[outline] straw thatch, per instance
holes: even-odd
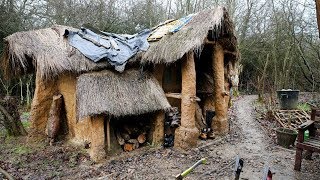
[[[57,25],[51,28],[15,33],[5,38],[5,48],[1,63],[5,76],[13,77],[36,69],[41,77],[41,78],[46,79],[54,77],[64,72],[72,72],[79,73],[102,69],[110,66],[106,61],[97,63],[95,63],[89,60],[77,50],[69,45],[66,38],[63,37],[65,29],[74,29],[69,27]]]
[[[66,38],[63,37],[65,29],[77,31],[76,29],[69,27],[57,25],[51,28],[15,33],[5,38],[5,48],[1,65],[6,77],[14,77],[37,70],[42,79],[53,78],[62,73],[66,72],[81,73],[111,68],[107,61],[96,63],[89,60],[77,50],[69,45]],[[150,43],[149,49],[145,52],[139,53],[128,62],[135,63],[139,62],[143,64],[147,63],[160,64],[167,64],[175,62],[192,49],[200,55],[207,38],[209,30],[213,30],[213,33],[217,35],[219,43],[230,53],[226,56],[228,60],[237,60],[238,57],[237,42],[234,32],[234,27],[224,7],[216,7],[216,8],[205,10],[193,16],[192,20],[179,31],[173,34],[166,35],[159,41]]]
[[[77,82],[77,109],[79,117],[78,119],[82,119],[83,117],[92,116],[103,114],[111,115],[117,117],[128,115],[137,115],[152,112],[159,110],[167,110],[170,106],[158,81],[151,75],[134,70],[128,70],[121,73],[122,74],[106,70],[101,72],[88,73],[80,75]]]
[[[219,6],[218,7],[200,12],[194,16],[191,21],[187,24],[179,31],[173,34],[169,34],[165,36],[160,40],[158,42],[150,43],[150,46],[148,50],[142,57],[142,63],[158,63],[165,64],[174,62],[178,60],[189,51],[192,50],[199,53],[202,49],[206,39],[207,39],[208,33],[209,30],[213,30],[214,34],[217,34],[219,40],[224,41],[228,41],[228,43],[221,43],[226,45],[224,48],[237,54],[237,47],[236,38],[234,34],[234,28],[232,23],[229,18],[228,14],[224,8]],[[237,57],[233,57],[235,61]]]

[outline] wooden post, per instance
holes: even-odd
[[[63,98],[61,94],[53,96],[52,103],[49,113],[49,114],[46,131],[47,134],[49,139],[50,145],[54,142],[56,137],[57,137],[61,124],[61,111],[63,103]]]
[[[107,122],[107,131],[106,129],[107,133],[107,150],[110,151],[111,150],[110,139],[110,116],[108,116],[107,119],[106,124]]]
[[[94,161],[99,161],[105,158],[106,154],[105,149],[105,141],[104,122],[104,117],[102,116],[98,116],[96,117],[92,117],[91,120],[91,126],[89,130],[91,131],[91,143],[90,156],[93,160]]]
[[[301,167],[302,157],[303,149],[297,147],[296,150],[295,161],[294,170],[299,171],[300,171]],[[304,132],[303,130],[299,130],[299,132],[297,138],[297,143],[299,143],[303,142],[304,138]]]
[[[182,63],[182,80],[181,103],[181,126],[176,130],[175,135],[175,146],[180,148],[187,149],[191,147],[196,146],[197,140],[199,133],[198,129],[195,127],[196,99],[196,72],[195,68],[194,55],[193,51],[191,51],[186,54],[185,58]]]
[[[164,139],[164,125],[165,113],[162,111],[160,111],[156,113],[154,120],[152,123],[151,132],[149,135],[149,139],[152,141],[152,145],[154,146],[162,144]]]
[[[224,64],[224,54],[222,46],[218,43],[216,43],[214,47],[213,56],[213,63],[212,61],[214,76],[214,84],[215,88],[214,95],[215,103],[214,101],[215,107],[216,115],[213,120],[212,127],[215,133],[220,134],[224,134],[228,133],[229,129],[229,126],[227,118],[227,102],[225,102],[225,98],[226,94],[225,85]]]

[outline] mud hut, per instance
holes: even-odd
[[[43,137],[49,118],[54,95],[61,94],[64,100],[63,106],[64,112],[60,118],[67,122],[69,139],[79,143],[90,142],[90,154],[95,159],[100,159],[105,156],[104,147],[110,148],[110,144],[115,140],[111,132],[118,124],[123,125],[121,119],[146,119],[150,128],[147,139],[154,144],[162,143],[164,132],[164,112],[172,106],[179,107],[181,115],[181,126],[175,131],[175,146],[181,148],[188,148],[195,145],[200,131],[196,127],[197,121],[205,116],[206,110],[216,111],[211,126],[217,134],[224,134],[228,132],[227,109],[232,87],[237,87],[238,74],[237,67],[238,54],[236,38],[234,34],[234,27],[224,7],[216,7],[193,15],[192,19],[177,32],[164,34],[161,38],[151,42],[148,50],[130,59],[124,72],[120,73],[114,72],[112,66],[106,61],[95,63],[89,60],[77,50],[69,45],[63,35],[66,29],[77,30],[72,28],[58,25],[51,28],[15,33],[5,38],[5,49],[1,62],[5,77],[16,77],[28,73],[36,73],[36,86],[31,111],[31,137]],[[145,67],[142,72],[139,67]]]

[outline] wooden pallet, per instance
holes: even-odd
[[[297,129],[298,127],[298,126],[307,121],[310,120],[310,116],[306,111],[300,110],[276,110],[272,112],[275,119],[282,127],[292,129]]]

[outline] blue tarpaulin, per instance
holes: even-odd
[[[121,72],[123,71],[128,60],[135,55],[140,51],[146,51],[149,46],[147,39],[150,34],[151,30],[145,30],[135,35],[122,35],[110,33],[102,32],[101,30],[101,35],[95,33],[88,29],[82,28],[78,32],[68,31],[68,38],[69,44],[77,49],[88,58],[93,61],[97,62],[103,59],[107,59],[110,64],[114,66],[117,71]]]
[[[123,35],[99,31],[98,34],[88,29],[84,28],[76,32],[66,30],[66,34],[68,37],[69,44],[77,49],[88,58],[93,61],[97,62],[105,58],[110,64],[114,66],[117,71],[121,72],[123,71],[128,60],[135,55],[140,51],[146,51],[149,47],[148,41],[156,41],[160,39],[165,35],[169,33],[176,33],[190,21],[195,14],[191,14],[187,16],[161,25],[159,25],[152,33],[151,30],[144,30],[137,34],[133,35]]]

